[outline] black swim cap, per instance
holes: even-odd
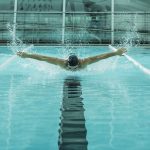
[[[77,66],[79,63],[78,57],[77,56],[73,54],[74,55],[70,55],[68,59],[68,65],[72,67]]]

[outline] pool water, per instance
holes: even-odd
[[[17,57],[10,63],[0,68],[0,146],[0,150],[85,150],[149,150],[150,146],[150,76],[143,73],[124,57],[113,57],[88,66],[85,70],[78,72],[71,72],[63,70],[56,66],[47,63],[29,59],[24,59]],[[133,48],[127,53],[148,68],[150,68],[150,53],[149,49]],[[99,54],[110,51],[107,47],[78,47],[71,50],[83,58]],[[38,53],[62,58],[67,56],[64,47],[34,47],[34,51]],[[13,55],[7,47],[0,47],[0,65],[4,64]]]

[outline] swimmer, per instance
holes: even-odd
[[[32,54],[24,52],[19,51],[18,53],[17,51],[17,55],[23,58],[28,58],[35,59],[40,61],[44,61],[52,64],[57,65],[64,69],[72,71],[77,71],[83,69],[89,65],[97,62],[103,59],[104,59],[114,56],[122,56],[123,52],[124,53],[128,51],[124,48],[119,48],[117,51],[113,52],[106,53],[90,57],[89,57],[82,59],[78,58],[75,54],[71,54],[68,58],[69,59],[62,59],[54,57],[47,56],[36,54]]]

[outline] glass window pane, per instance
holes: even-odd
[[[7,25],[8,23],[12,24],[13,22],[13,14],[9,13],[0,13],[0,43],[7,43],[8,41],[8,39],[9,41],[11,37],[8,28],[7,30]]]
[[[14,0],[0,0],[0,11],[5,10],[10,10],[8,11],[14,10]]]
[[[70,11],[68,12],[72,11],[75,12],[73,11],[88,12],[99,12],[106,11],[110,11],[111,5],[111,0],[66,0],[66,11]]]
[[[39,14],[33,14],[35,13],[30,14],[22,13],[23,14],[18,14],[17,21],[17,36],[19,36],[21,40],[26,41],[30,43],[61,43],[62,24],[62,19],[61,21],[62,15],[60,14]]]
[[[150,42],[150,29],[149,31],[150,23],[150,14],[140,14],[132,13],[128,14],[123,13],[125,14],[115,14],[115,35],[115,42],[116,44],[121,42],[125,42],[127,44],[149,44]]]
[[[18,0],[18,10],[21,11],[39,11],[37,12],[42,11],[62,11],[62,0]]]
[[[116,0],[114,1],[115,3],[115,11],[150,11],[150,0]]]
[[[83,43],[87,44],[89,43],[91,44],[110,43],[111,36],[111,32],[110,27],[111,27],[110,22],[110,14],[93,14],[90,16],[86,14],[67,14],[66,17],[66,21],[65,38],[65,42],[72,43]]]

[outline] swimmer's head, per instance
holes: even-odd
[[[78,67],[79,63],[78,57],[74,54],[71,54],[68,58],[68,67],[74,69]]]

